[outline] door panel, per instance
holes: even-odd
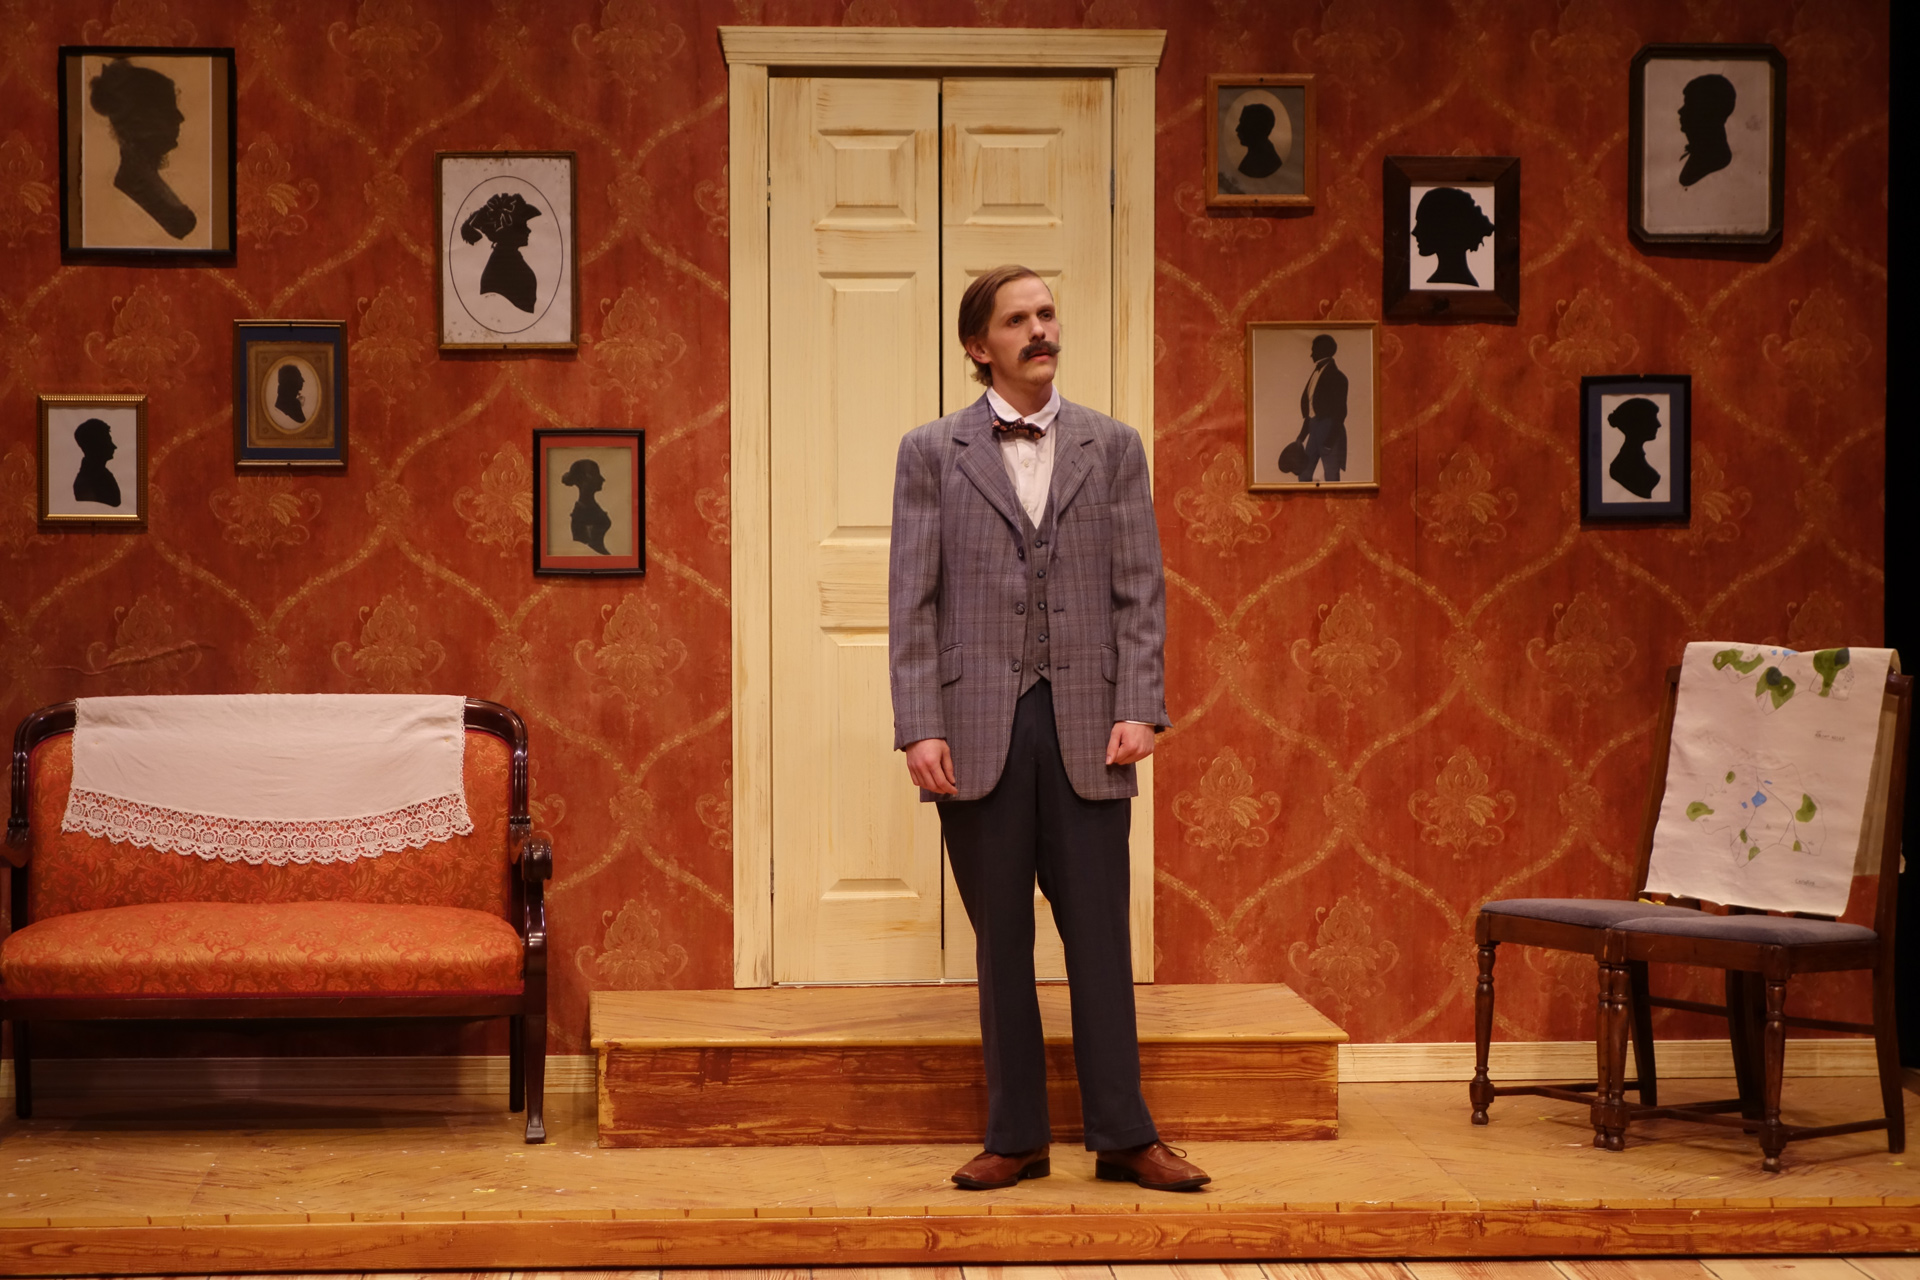
[[[893,468],[900,436],[939,413],[938,84],[932,80],[775,79],[770,84],[771,411],[773,639],[774,978],[775,982],[930,980],[941,976],[938,815],[919,802],[892,747],[887,655],[886,581]]]

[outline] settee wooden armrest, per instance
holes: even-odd
[[[71,760],[74,703],[55,704],[27,715],[15,734],[5,858],[12,867],[10,908],[0,928],[0,1020],[12,1027],[17,1115],[32,1115],[32,1025],[43,1021],[507,1017],[510,1030],[509,1109],[527,1112],[526,1141],[542,1142],[548,948],[544,888],[552,873],[552,845],[533,834],[528,807],[527,738],[522,718],[501,703],[467,699],[464,771],[473,834],[356,862],[251,866],[127,846],[60,830]]]

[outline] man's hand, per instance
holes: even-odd
[[[1111,766],[1132,764],[1151,755],[1154,749],[1154,730],[1152,726],[1123,721],[1114,723],[1106,754],[1106,764]]]
[[[914,783],[925,790],[947,795],[958,794],[948,744],[945,739],[929,738],[915,741],[907,746],[905,753],[910,776]]]

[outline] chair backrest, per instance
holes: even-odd
[[[508,709],[476,700],[469,703],[463,773],[474,833],[378,857],[326,864],[248,865],[135,847],[60,829],[72,778],[72,703],[46,709],[29,717],[16,736],[12,827],[24,826],[31,854],[26,866],[15,872],[12,927],[68,913],[141,903],[197,901],[244,902],[340,901],[442,905],[486,911],[519,926],[518,884],[510,854],[527,831],[525,729]]]
[[[1897,656],[1886,650],[1829,650],[1801,654],[1759,645],[1690,644],[1683,664],[1669,672],[1667,704],[1659,730],[1635,890],[1738,907],[1833,917],[1844,912],[1855,875],[1879,877],[1876,927],[1890,928],[1899,852],[1913,679],[1896,673]]]

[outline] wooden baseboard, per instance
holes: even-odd
[[[260,1058],[47,1060],[36,1074],[40,1095],[52,1097],[106,1093],[124,1096],[393,1096],[505,1092],[509,1070],[505,1056],[470,1055],[442,1057]],[[1468,1081],[1473,1076],[1474,1046],[1466,1041],[1416,1044],[1340,1044],[1338,1077],[1342,1083]],[[1502,1081],[1589,1078],[1594,1074],[1594,1050],[1589,1042],[1496,1043],[1491,1056],[1492,1075]],[[1873,1076],[1876,1072],[1872,1043],[1866,1040],[1807,1039],[1787,1043],[1787,1074],[1800,1077]],[[1660,1041],[1659,1065],[1662,1078],[1731,1078],[1730,1049],[1723,1041]],[[592,1055],[557,1055],[548,1057],[546,1087],[550,1093],[593,1093],[596,1088],[596,1061]],[[0,1061],[0,1098],[14,1093],[12,1063]],[[1920,1069],[1905,1070],[1907,1088],[1920,1094]]]
[[[1470,1041],[1415,1044],[1346,1044],[1339,1046],[1339,1075],[1342,1083],[1468,1081],[1473,1077],[1475,1049]],[[1494,1043],[1490,1056],[1490,1074],[1498,1081],[1592,1079],[1596,1073],[1595,1050],[1591,1041]],[[1862,1039],[1798,1039],[1787,1042],[1785,1070],[1789,1077],[1840,1077],[1877,1075],[1873,1041]],[[1723,1040],[1673,1040],[1657,1042],[1657,1065],[1662,1079],[1732,1078],[1731,1047]],[[1629,1044],[1629,1064],[1634,1058]]]

